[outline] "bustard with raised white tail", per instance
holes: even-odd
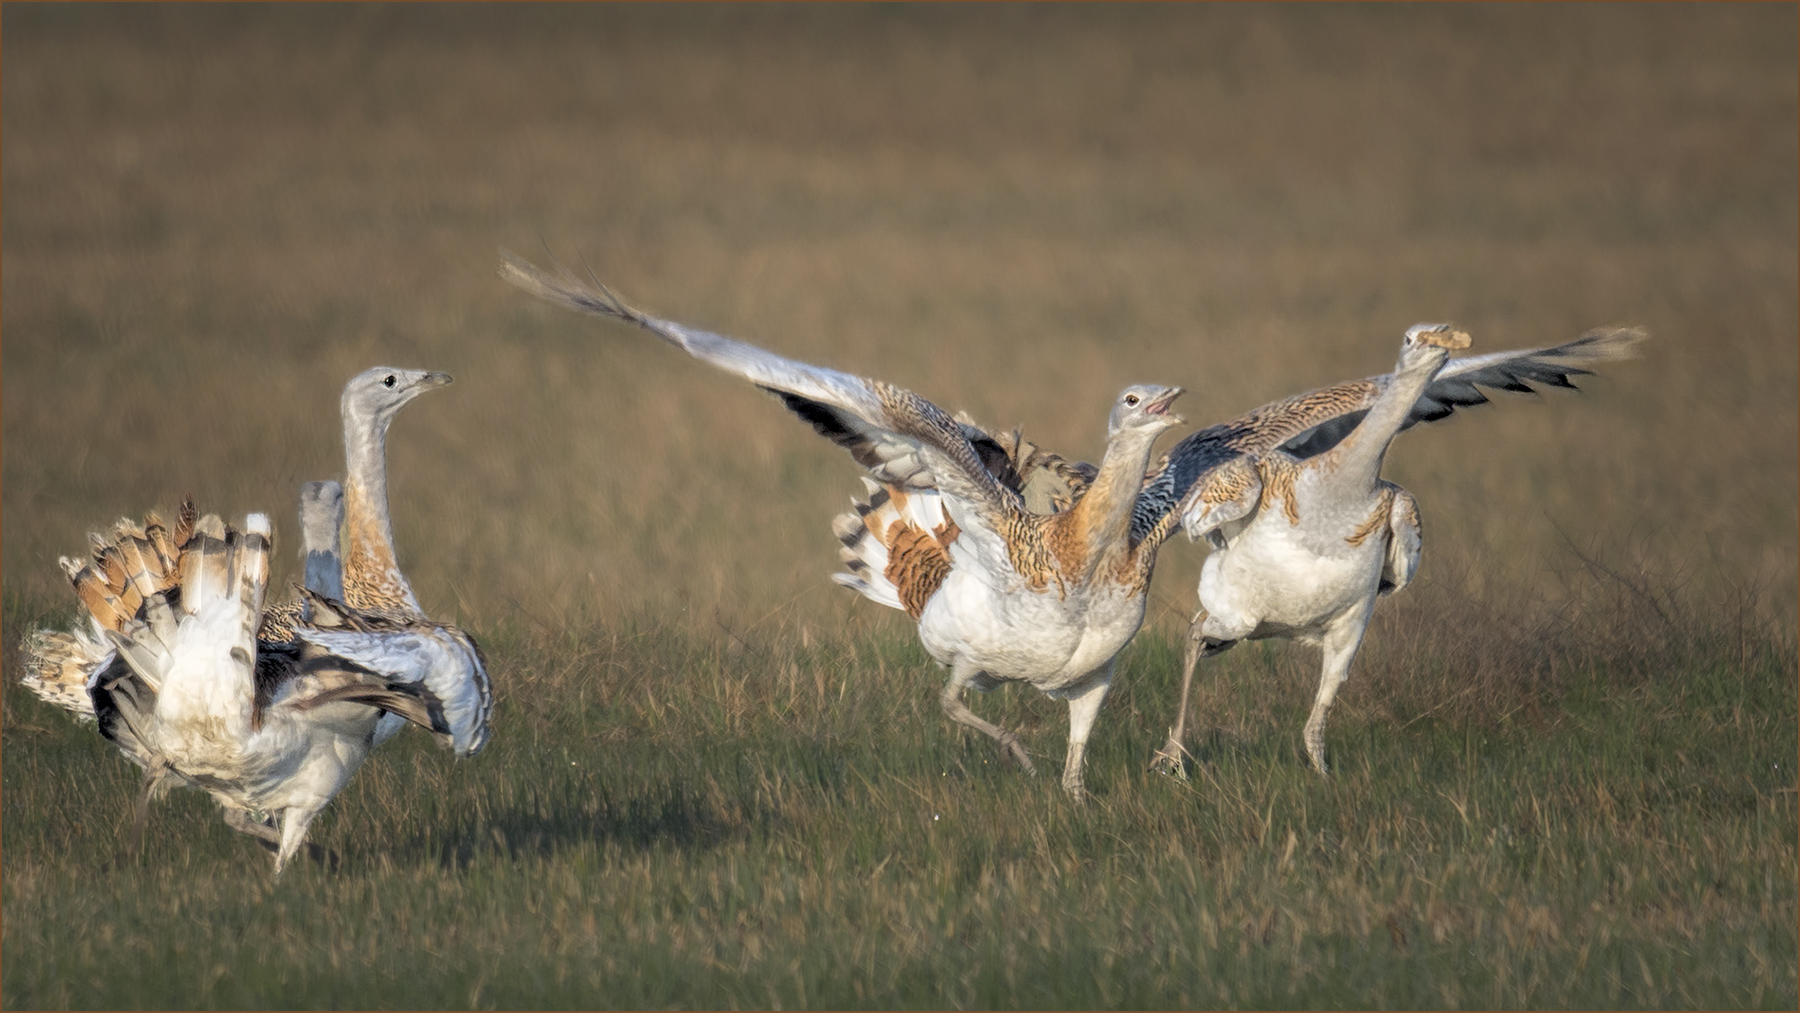
[[[272,845],[278,874],[300,848],[312,819],[342,789],[373,747],[376,723],[391,714],[448,737],[441,703],[423,686],[394,679],[313,642],[314,626],[302,623],[288,642],[260,641],[272,530],[265,515],[251,514],[240,531],[211,515],[196,520],[190,501],[172,535],[153,513],[141,527],[121,521],[111,540],[96,536],[94,563],[62,562],[87,610],[93,636],[40,631],[33,639],[24,683],[45,699],[97,720],[100,732],[146,772],[132,842],[141,837],[149,803],[179,783],[204,789],[225,807],[227,823]]]
[[[1181,421],[1168,410],[1181,388],[1149,385],[1126,388],[1110,413],[1106,453],[1079,503],[1048,517],[1025,509],[1016,481],[998,447],[970,441],[971,432],[931,402],[901,388],[780,357],[757,347],[643,314],[606,291],[546,273],[506,253],[500,274],[509,281],[550,302],[641,326],[699,359],[771,391],[815,429],[849,451],[886,493],[886,504],[911,516],[922,534],[902,547],[883,546],[887,559],[845,578],[869,597],[904,609],[917,620],[920,639],[930,655],[951,673],[939,699],[948,718],[991,737],[1029,771],[1034,766],[1016,735],[976,716],[962,700],[963,690],[1021,681],[1069,702],[1070,726],[1062,786],[1077,797],[1084,793],[1082,770],[1086,743],[1112,679],[1117,656],[1142,623],[1156,545],[1129,537],[1143,476],[1157,436]],[[901,575],[898,580],[870,579],[871,572]]]
[[[311,483],[302,490],[300,516],[309,587],[298,599],[268,608],[256,597],[254,656],[260,692],[293,694],[284,684],[314,671],[361,672],[360,697],[335,696],[321,702],[304,693],[293,698],[299,711],[319,710],[337,734],[313,736],[313,744],[338,756],[346,780],[372,749],[410,722],[436,731],[462,757],[478,752],[488,739],[491,697],[484,659],[472,638],[458,628],[425,618],[394,560],[385,481],[385,433],[397,410],[418,394],[450,382],[446,374],[383,367],[361,373],[346,386],[343,402],[351,496],[335,482]],[[225,805],[227,823],[276,847],[278,871],[300,844],[316,809],[242,805],[233,799],[257,793],[239,783],[201,783],[186,775],[181,757],[169,757],[155,743],[161,715],[161,676],[124,664],[119,631],[128,627],[153,635],[137,653],[179,665],[194,642],[169,640],[170,614],[162,598],[181,602],[182,547],[194,536],[194,509],[186,503],[173,534],[152,514],[141,527],[121,520],[110,539],[93,534],[93,565],[65,559],[62,564],[88,611],[92,632],[36,631],[30,641],[24,684],[39,696],[84,718],[100,717],[102,732],[147,773],[134,842],[141,833],[148,802],[177,780],[202,784]],[[340,563],[338,530],[346,521],[353,560]],[[373,679],[399,696],[370,696]],[[361,712],[323,703],[363,702]],[[339,595],[367,603],[361,607],[338,600]],[[422,700],[424,712],[402,699]]]

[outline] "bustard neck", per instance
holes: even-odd
[[[366,418],[345,410],[346,479],[344,492],[345,536],[343,569],[344,599],[351,607],[398,609],[422,615],[417,599],[398,565],[390,516],[385,467],[386,419]]]
[[[1132,429],[1120,433],[1110,441],[1092,483],[1074,507],[1052,519],[1064,526],[1062,541],[1078,546],[1084,579],[1129,556],[1135,550],[1130,541],[1131,521],[1155,440],[1161,432]]]
[[[1336,455],[1339,470],[1367,469],[1371,483],[1378,477],[1388,447],[1424,391],[1447,361],[1447,356],[1433,357],[1409,366],[1403,362],[1397,365],[1391,380],[1357,426],[1330,454]]]

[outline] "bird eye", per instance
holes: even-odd
[[[392,374],[388,374],[382,382],[385,387],[389,388],[393,388],[397,381],[396,376]]]
[[[1135,406],[1140,402],[1140,397],[1135,394],[1127,394],[1124,399],[1126,406]]]

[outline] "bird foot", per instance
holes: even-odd
[[[1003,755],[1008,756],[1018,763],[1026,774],[1035,776],[1035,768],[1022,744],[1014,733],[1007,732],[998,738],[998,743],[1004,750]]]
[[[1188,781],[1187,760],[1192,755],[1172,737],[1153,755],[1149,765],[1150,770],[1184,781]]]

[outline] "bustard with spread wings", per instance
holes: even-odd
[[[1083,755],[1120,651],[1142,623],[1157,541],[1130,536],[1145,471],[1158,436],[1181,421],[1168,410],[1182,389],[1148,384],[1125,389],[1110,412],[1106,452],[1079,502],[1054,516],[1027,511],[1008,460],[998,445],[909,390],[780,357],[761,348],[644,314],[597,286],[549,274],[505,253],[501,275],[532,294],[568,308],[641,326],[699,359],[768,390],[823,435],[849,451],[885,495],[885,503],[912,518],[920,534],[902,546],[885,546],[880,585],[864,576],[846,575],[864,593],[907,610],[928,653],[951,673],[939,699],[948,718],[991,737],[1029,772],[1034,764],[1015,734],[977,717],[962,700],[963,691],[1022,681],[1069,703],[1070,725],[1062,786],[1077,798],[1084,794]]]
[[[1175,501],[1187,533],[1212,545],[1198,585],[1199,609],[1187,634],[1178,717],[1152,764],[1179,773],[1193,671],[1199,656],[1221,653],[1240,640],[1279,637],[1321,647],[1322,677],[1303,736],[1313,767],[1325,773],[1324,727],[1336,693],[1346,678],[1378,598],[1406,587],[1417,570],[1423,541],[1417,505],[1411,493],[1379,477],[1386,452],[1397,432],[1488,400],[1480,387],[1534,393],[1533,384],[1574,389],[1571,378],[1592,373],[1585,366],[1629,357],[1645,334],[1634,328],[1603,328],[1555,347],[1452,358],[1449,352],[1469,346],[1468,336],[1444,324],[1421,324],[1407,330],[1394,373],[1335,385],[1264,406],[1233,421],[1198,431],[1180,441],[1147,481],[1146,501]],[[1157,516],[1147,510],[1145,526]]]

